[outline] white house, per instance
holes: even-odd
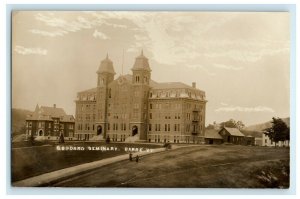
[[[262,136],[262,146],[276,147],[275,146],[275,142],[272,142],[268,136],[263,133]],[[288,147],[289,145],[289,141],[287,140],[283,141],[279,141],[277,144],[278,147]]]

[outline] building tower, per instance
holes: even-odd
[[[134,65],[132,69],[133,74],[132,79],[133,88],[132,115],[130,125],[132,136],[138,135],[139,140],[146,140],[147,138],[148,115],[148,98],[150,86],[151,74],[151,70],[149,66],[148,59],[143,55],[143,51],[141,51],[141,55],[136,58]]]
[[[107,55],[105,59],[101,61],[101,63],[97,72],[98,77],[97,80],[97,96],[96,111],[97,109],[96,116],[96,125],[97,135],[102,135],[104,139],[106,137],[107,130],[108,126],[107,109],[107,104],[109,95],[111,95],[111,91],[108,87],[109,83],[111,83],[114,79],[115,74],[116,74],[114,70],[113,63],[109,58],[107,53]]]

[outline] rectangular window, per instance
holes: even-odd
[[[168,131],[170,131],[170,124],[168,124]]]
[[[149,124],[149,131],[151,131],[151,124]]]
[[[167,131],[167,124],[165,124],[165,131]]]
[[[150,102],[150,109],[152,109],[152,104]]]

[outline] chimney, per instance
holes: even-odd
[[[192,82],[192,87],[195,88],[196,88],[196,82]]]
[[[53,104],[53,107],[56,108],[56,104]]]

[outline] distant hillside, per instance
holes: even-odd
[[[258,124],[249,126],[244,128],[244,130],[249,131],[262,131],[267,128],[271,127],[272,125],[271,121],[269,121],[267,122]],[[282,120],[288,125],[286,126],[290,126],[290,119],[289,117],[287,118],[282,118]]]
[[[254,137],[261,138],[263,133],[262,131],[258,131],[246,130],[242,129],[241,131],[245,136],[249,136],[249,135]]]
[[[257,124],[245,127],[241,131],[244,135],[249,136],[249,135],[255,137],[262,137],[263,131],[265,129],[271,127],[272,124],[271,121],[268,121],[268,122]],[[282,120],[288,125],[286,126],[290,126],[290,119],[289,117],[287,118],[282,118]],[[205,128],[208,129],[214,129],[214,125],[210,124]],[[221,128],[221,126],[220,124],[216,124],[217,128]]]
[[[13,108],[11,113],[12,115],[12,122],[11,120],[12,126],[12,133],[15,135],[25,133],[24,130],[25,129],[21,130],[23,129],[25,125],[26,117],[28,114],[32,114],[33,112],[28,110],[18,109]]]

